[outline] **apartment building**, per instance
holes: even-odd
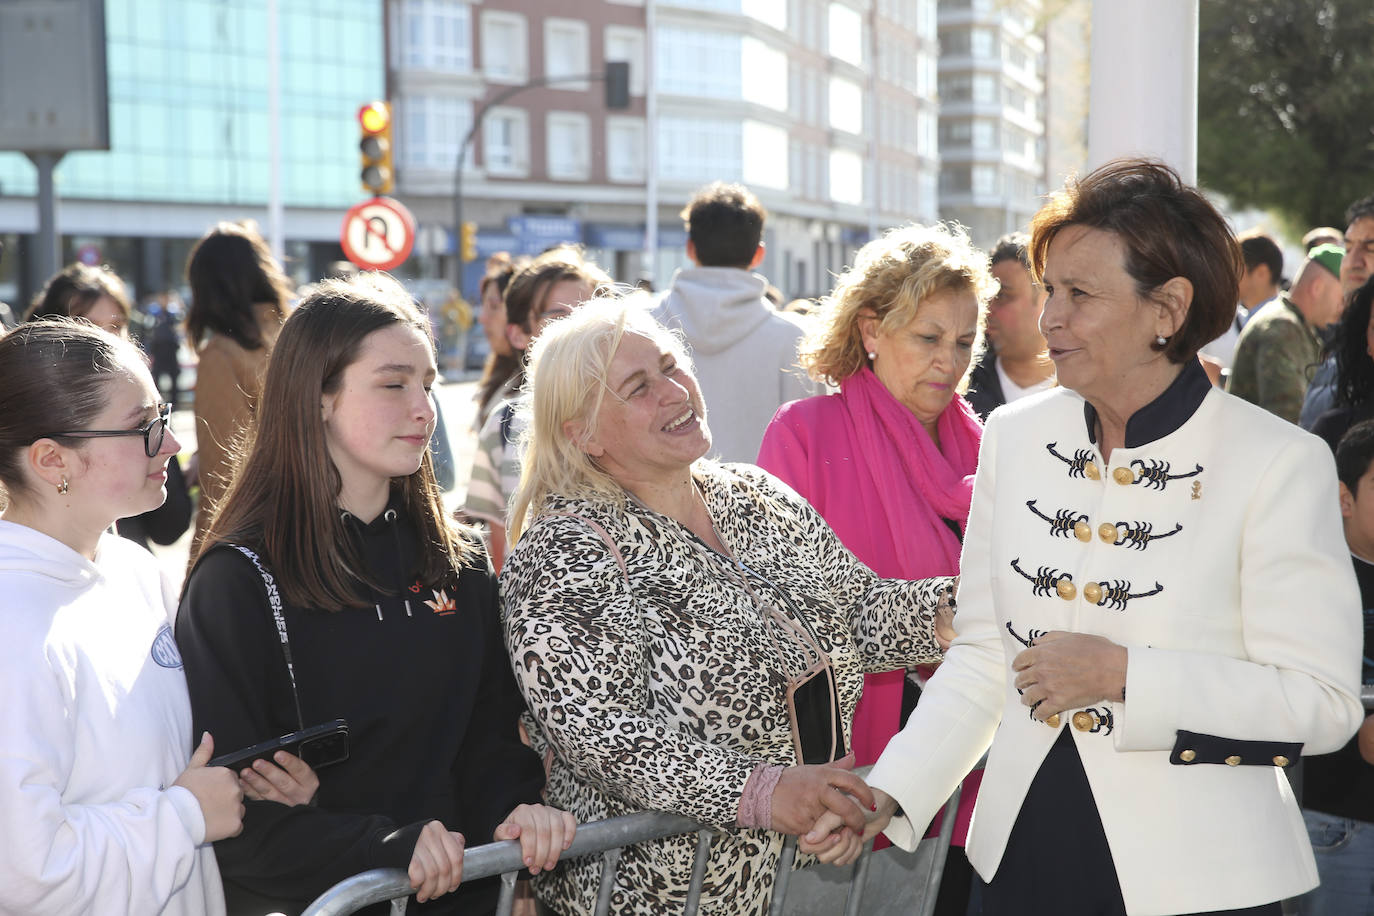
[[[966,224],[976,244],[988,247],[1003,233],[1025,228],[1042,201],[1046,185],[1045,11],[1040,0],[940,0],[938,18],[939,42],[940,153],[939,206],[941,217]]]
[[[397,110],[398,196],[415,211],[430,253],[417,267],[441,276],[452,256],[453,189],[460,144],[485,106],[462,172],[463,218],[478,223],[478,255],[501,249],[533,253],[557,241],[580,241],[621,281],[649,274],[660,289],[685,259],[680,209],[695,188],[712,180],[742,181],[756,192],[770,211],[763,271],[789,298],[826,292],[854,249],[877,229],[937,215],[936,0],[588,0],[556,7],[541,0],[390,0],[387,86]],[[630,106],[607,111],[601,84],[576,77],[602,72],[606,60],[630,63]],[[465,288],[474,284],[481,258],[465,270]],[[646,258],[646,228],[654,226],[657,245]]]

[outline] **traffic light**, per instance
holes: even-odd
[[[463,262],[471,262],[477,259],[477,223],[469,221],[461,224],[459,245],[460,257]]]
[[[386,101],[375,101],[364,105],[359,109],[358,116],[361,132],[359,147],[361,158],[360,182],[365,190],[375,195],[386,194],[394,188],[391,106]]]

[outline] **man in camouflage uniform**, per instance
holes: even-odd
[[[1300,271],[1291,291],[1266,305],[1250,318],[1238,340],[1227,391],[1297,424],[1311,374],[1320,363],[1321,345],[1318,331],[1339,319],[1342,303],[1340,273],[1343,248],[1327,244],[1313,249]]]

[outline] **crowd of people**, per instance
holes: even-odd
[[[958,225],[900,226],[863,245],[826,297],[782,311],[763,276],[765,209],[742,185],[705,186],[683,209],[688,261],[661,296],[619,285],[575,246],[492,260],[480,284],[480,324],[490,344],[471,435],[477,444],[464,507],[447,512],[436,473],[435,352],[430,320],[399,283],[376,273],[323,281],[298,294],[252,227],[222,222],[198,241],[188,264],[187,337],[198,353],[195,535],[186,582],[172,587],[137,541],[180,537],[194,514],[175,439],[156,337],[132,344],[129,296],[112,271],[73,265],[52,279],[19,326],[0,337],[0,586],[9,596],[0,624],[0,837],[0,912],[295,914],[336,881],[373,867],[405,868],[420,913],[492,913],[500,884],[462,879],[466,846],[517,840],[541,913],[589,916],[604,881],[597,861],[561,858],[581,824],[649,808],[690,816],[713,828],[697,911],[718,916],[769,913],[786,837],[798,837],[797,866],[851,863],[868,841],[914,849],[957,784],[965,787],[936,907],[939,914],[1273,914],[1295,897],[1303,914],[1354,913],[1374,904],[1374,729],[1361,706],[1361,684],[1374,682],[1362,609],[1374,604],[1374,196],[1351,206],[1344,231],[1316,230],[1291,284],[1272,237],[1235,234],[1208,200],[1158,161],[1119,160],[1067,183],[1026,228],[981,251]],[[650,916],[686,905],[697,839],[678,835],[626,847],[611,884],[611,912]],[[1302,759],[1301,808],[1287,776]]]

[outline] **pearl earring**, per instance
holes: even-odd
[[[1162,347],[1166,346],[1168,342],[1167,338],[1161,335],[1158,335],[1155,340],[1156,346]]]
[[[69,483],[65,476],[61,480],[60,484],[56,488],[59,495],[66,495],[69,491]]]
[[[867,355],[870,361],[876,360],[876,352],[872,351],[868,351]]]

